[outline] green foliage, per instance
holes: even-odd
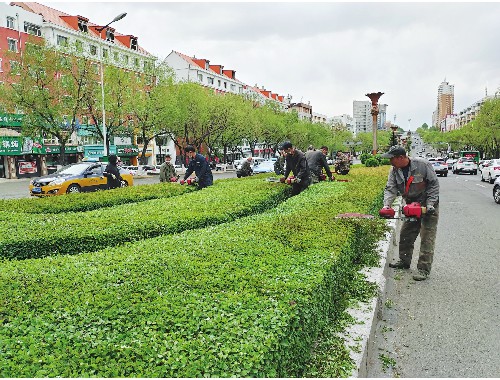
[[[30,215],[6,211],[0,212],[0,257],[15,259],[37,258],[60,254],[75,254],[92,251],[109,246],[113,246],[136,240],[193,229],[226,222],[254,213],[261,212],[277,204],[286,198],[290,188],[280,184],[265,181],[261,175],[251,178],[219,181],[209,188],[176,197],[152,200],[115,206],[76,214],[72,213],[52,215]]]
[[[372,156],[365,161],[365,165],[368,167],[376,167],[380,165],[379,160],[375,157]]]
[[[372,156],[372,154],[368,153],[362,153],[359,157],[361,161],[362,164],[365,164],[367,159],[371,158]]]
[[[349,173],[350,182],[322,182],[264,213],[234,220],[230,223],[130,243],[96,252],[72,256],[58,256],[35,260],[0,262],[0,337],[0,374],[5,377],[299,377],[305,374],[305,366],[322,331],[342,317],[343,311],[356,291],[357,270],[368,261],[385,229],[384,220],[345,220],[332,217],[341,212],[369,212],[381,206],[381,193],[387,177],[387,168],[357,168]],[[207,200],[203,205],[210,208],[216,196],[205,190],[175,198],[189,199],[192,205],[197,205],[193,196],[200,193]],[[340,343],[333,356],[338,359],[336,373],[350,365]],[[238,188],[238,192],[246,197],[259,190],[258,181],[247,181],[251,191]],[[230,186],[212,186],[213,192],[230,192]],[[143,202],[162,207],[167,200],[155,200]],[[93,212],[72,214],[76,219]]]
[[[56,214],[68,212],[80,212],[93,210],[130,203],[140,202],[152,199],[167,198],[187,193],[196,189],[190,186],[179,186],[179,184],[167,183],[153,184],[127,187],[89,193],[67,194],[59,196],[39,198],[23,199],[0,199],[0,210],[15,210],[15,212],[21,212],[33,214],[47,213],[50,214]]]

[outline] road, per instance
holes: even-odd
[[[28,188],[30,179],[26,178],[22,179],[5,179],[1,178],[0,181],[0,198],[18,198],[31,197]],[[148,176],[142,176],[134,178],[134,185],[138,185],[155,183],[159,182],[159,175],[150,175]],[[225,178],[232,178],[237,176],[235,171],[220,172],[222,171],[213,171],[214,180]]]
[[[375,331],[375,337],[369,345],[368,368],[368,377],[455,378],[494,378],[500,376],[500,275],[500,205],[494,203],[492,196],[493,185],[481,182],[479,175],[454,175],[450,173],[447,177],[440,177],[440,215],[433,267],[429,280],[416,283],[411,276],[416,270],[416,255],[409,271],[386,268],[387,284],[380,318]],[[397,259],[397,248],[389,259],[388,263]],[[420,243],[418,239],[415,245],[417,254]]]

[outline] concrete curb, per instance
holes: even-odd
[[[381,312],[382,304],[385,292],[386,280],[385,271],[388,258],[397,245],[396,231],[398,230],[400,219],[387,220],[389,229],[383,240],[379,241],[377,248],[380,257],[379,266],[375,267],[364,268],[361,272],[366,275],[367,281],[377,284],[378,288],[378,296],[365,303],[359,303],[357,307],[348,309],[347,312],[356,320],[355,324],[348,326],[341,337],[345,339],[345,345],[350,352],[350,356],[355,364],[355,369],[351,374],[351,378],[367,377],[367,360],[369,343],[373,338],[377,324],[377,319],[381,318]],[[398,198],[392,206],[397,210],[399,210],[402,198]],[[396,212],[396,217],[399,217],[399,212]]]

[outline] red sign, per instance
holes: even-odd
[[[37,172],[37,166],[36,161],[20,161],[19,160],[18,165],[19,174],[32,174]]]

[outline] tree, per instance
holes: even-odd
[[[11,86],[3,86],[2,97],[12,109],[18,108],[24,113],[23,124],[23,133],[32,136],[39,136],[56,138],[60,145],[60,164],[65,164],[65,147],[72,135],[79,127],[78,117],[84,112],[84,100],[95,87],[91,61],[77,58],[74,47],[67,47],[62,50],[57,50],[50,46],[29,39],[17,68],[10,73],[14,76]]]

